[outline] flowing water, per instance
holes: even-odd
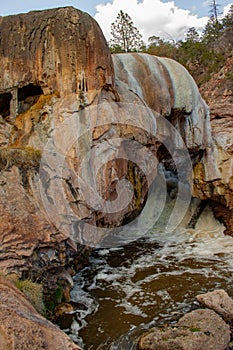
[[[233,275],[233,238],[223,235],[223,226],[215,220],[208,206],[201,216],[196,226],[195,230],[178,228],[174,233],[165,234],[158,224],[149,231],[146,236],[123,246],[110,249],[96,249],[89,258],[89,263],[74,277],[74,287],[71,295],[73,301],[77,303],[74,317],[70,328],[66,330],[72,339],[86,350],[93,349],[129,350],[135,348],[133,344],[136,338],[149,327],[175,321],[186,312],[198,306],[194,296],[218,288],[223,288],[233,297],[232,279]]]

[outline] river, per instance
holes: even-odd
[[[166,235],[158,222],[144,237],[120,247],[96,249],[92,253],[87,264],[74,278],[74,287],[71,294],[72,300],[77,305],[71,327],[66,331],[72,339],[86,350],[108,350],[134,350],[134,340],[143,332],[150,327],[157,325],[174,322],[187,311],[199,307],[194,297],[198,294],[220,288],[224,289],[233,297],[232,279],[233,275],[233,238],[223,235],[224,227],[214,219],[211,209],[207,206],[198,221],[195,229],[187,229],[180,227],[173,232]]]

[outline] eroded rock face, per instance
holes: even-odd
[[[70,338],[57,327],[37,313],[36,311],[22,293],[7,280],[1,277],[0,278],[0,315],[1,319],[0,332],[0,338],[1,350],[16,350],[20,349],[25,350],[32,349],[43,350],[41,349],[68,350],[81,350],[78,346],[72,342]]]
[[[210,107],[211,124],[213,137],[213,143],[211,151],[204,156],[202,160],[194,168],[194,192],[196,196],[202,199],[211,199],[212,205],[216,217],[223,222],[226,227],[225,234],[233,235],[233,144],[232,140],[233,130],[233,87],[231,74],[233,61],[231,56],[227,58],[226,63],[219,72],[213,75],[210,80],[201,87],[201,92]],[[208,162],[211,157],[214,159],[215,167],[208,167]],[[228,43],[232,48],[232,43],[228,39]]]
[[[97,92],[105,86],[114,87],[114,78],[111,57],[105,39],[97,23],[87,14],[71,7],[60,8],[42,11],[37,11],[13,16],[1,17],[0,22],[1,39],[0,52],[1,59],[0,78],[0,93],[12,93],[12,115],[21,107],[16,105],[17,97],[22,102],[27,94],[27,88],[32,91],[35,85],[34,94],[38,95],[40,87],[45,95],[53,93],[66,94],[74,93],[84,105],[92,102]]]
[[[0,143],[1,211],[0,237],[1,245],[0,266],[4,273],[17,271],[20,275],[26,271],[33,269],[33,276],[40,275],[49,267],[65,266],[70,262],[78,267],[81,263],[79,257],[86,254],[84,250],[60,230],[51,222],[41,201],[38,185],[39,178],[38,173],[43,150],[53,130],[74,112],[93,102],[102,89],[109,90],[113,100],[115,99],[113,64],[106,42],[98,25],[89,15],[71,7],[57,9],[32,12],[25,14],[0,18],[1,43],[0,48],[1,65],[0,72]]]

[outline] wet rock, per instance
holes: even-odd
[[[228,345],[230,341],[230,328],[213,310],[196,310],[187,314],[180,319],[176,325],[163,328],[156,328],[148,334],[141,337],[138,345],[140,350],[171,350],[175,349],[184,350],[224,350]]]
[[[36,312],[36,311],[26,299],[24,295],[8,281],[2,277],[0,277],[0,316],[1,320],[0,331],[0,338],[1,350],[16,350],[20,349],[25,350],[43,350],[47,349],[60,350],[80,350],[80,348],[70,340],[71,339],[57,327]]]
[[[196,297],[200,304],[209,308],[213,310],[223,317],[223,319],[227,322],[231,324],[233,323],[233,301],[227,293],[223,290],[214,290],[213,292],[209,292],[204,294],[201,294]]]
[[[54,311],[55,315],[55,320],[56,324],[58,324],[61,329],[69,329],[73,321],[74,315],[74,308],[71,304],[67,303],[62,303],[56,307]]]

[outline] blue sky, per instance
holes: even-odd
[[[158,35],[162,37],[177,40],[183,37],[188,28],[192,26],[196,27],[200,32],[204,27],[209,15],[209,0],[107,0],[20,0],[0,0],[2,3],[0,7],[0,16],[25,12],[41,9],[65,6],[73,6],[87,12],[95,18],[100,25],[108,40],[110,37],[110,28],[111,24],[115,19],[120,9],[129,14],[142,34],[145,41],[152,35]],[[233,0],[216,0],[219,8],[222,12],[226,6],[233,3]]]
[[[113,1],[103,0],[104,1],[98,0],[20,0],[1,0],[2,3],[0,7],[0,15],[16,14],[22,12],[27,12],[34,9],[42,9],[63,6],[67,6],[71,5],[82,10],[87,12],[93,16],[94,16],[96,12],[95,7],[99,4],[105,4]],[[208,16],[208,11],[209,9],[207,5],[208,1],[202,0],[174,0],[175,5],[180,8],[186,9],[192,11],[190,12],[199,16]],[[228,4],[232,3],[232,1],[224,0],[220,0],[216,2],[218,3],[222,9]],[[127,2],[127,0],[123,0],[122,3]],[[162,2],[168,2],[167,0],[162,0]],[[138,0],[138,2],[142,2],[142,0]]]

